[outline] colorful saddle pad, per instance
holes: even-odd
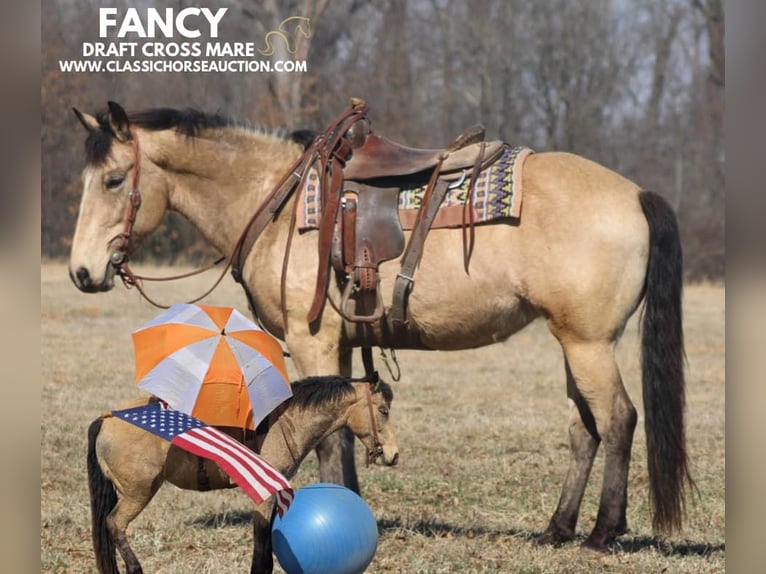
[[[522,200],[522,172],[524,160],[534,151],[529,148],[509,146],[495,162],[481,171],[477,177],[473,193],[474,223],[490,222],[497,220],[519,218]],[[462,179],[453,182],[442,203],[431,228],[458,227],[463,225],[463,210],[471,174],[467,171]],[[302,231],[318,228],[321,212],[321,191],[316,171],[312,169],[299,192],[298,228]],[[426,189],[426,184],[416,184],[410,187],[403,187],[399,194],[399,218],[404,230],[412,229]]]

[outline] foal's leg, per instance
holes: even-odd
[[[254,548],[251,569],[251,574],[271,574],[273,570],[272,539],[271,539],[273,515],[276,505],[273,496],[255,507],[253,518]]]
[[[129,492],[122,492],[118,487],[118,503],[107,518],[107,524],[111,536],[120,554],[125,562],[127,574],[143,574],[142,568],[137,558],[129,544],[126,532],[128,525],[138,516],[151,500],[161,484],[160,478],[151,483],[144,484],[145,488],[132,484]]]
[[[577,390],[592,414],[596,432],[603,444],[605,451],[604,474],[596,526],[582,546],[599,551],[606,551],[617,536],[627,531],[626,509],[627,505],[627,483],[633,436],[637,418],[637,413],[624,388],[614,354],[614,343],[610,341],[563,341],[563,345],[570,370]],[[571,510],[574,500],[568,504],[565,496],[563,512],[571,520]],[[586,440],[583,448],[585,455],[590,456],[590,450],[596,448]],[[588,419],[586,415],[583,424],[587,431]],[[575,431],[576,436],[584,437],[581,431]],[[582,472],[574,477],[583,479]],[[578,488],[572,487],[572,493],[576,493]]]
[[[569,364],[566,360],[567,394],[570,400],[569,431],[571,460],[557,508],[545,532],[536,539],[538,544],[558,544],[573,540],[582,499],[600,441],[596,428],[595,420],[586,402],[577,388]]]

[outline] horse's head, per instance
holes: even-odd
[[[382,460],[383,464],[391,466],[397,464],[399,456],[396,436],[393,425],[390,419],[390,409],[393,398],[393,391],[387,383],[380,381],[373,383],[362,382],[354,384],[358,400],[352,406],[349,412],[348,426],[364,445],[369,453],[369,461],[375,461]]]
[[[73,110],[87,132],[86,146],[87,164],[82,173],[83,192],[71,249],[69,269],[71,279],[80,290],[87,292],[107,291],[113,287],[115,270],[137,246],[137,242],[156,228],[161,222],[167,207],[168,190],[164,178],[160,177],[159,168],[151,162],[142,160],[143,155],[137,133],[123,108],[114,102],[108,102],[108,112],[97,117]]]

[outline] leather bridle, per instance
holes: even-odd
[[[139,185],[141,169],[141,159],[139,139],[132,125],[130,129],[132,137],[134,158],[134,162],[128,208],[125,220],[123,232],[114,237],[110,242],[117,240],[115,249],[110,256],[110,264],[115,267],[118,273],[125,281],[125,277],[122,275],[123,265],[127,266],[128,253],[132,231],[140,205],[142,200]]]
[[[366,462],[367,466],[373,463],[379,458],[383,456],[383,446],[379,439],[372,397],[371,386],[379,384],[379,379],[376,371],[372,376],[366,376],[361,379],[369,382],[365,387],[365,392],[370,422],[373,444],[372,448],[367,448],[367,457]]]
[[[134,127],[130,125],[134,158],[134,162],[128,206],[123,231],[111,239],[109,243],[116,242],[115,247],[110,256],[110,264],[127,288],[135,287],[148,302],[159,308],[168,308],[169,306],[158,303],[148,296],[142,285],[142,281],[168,281],[185,278],[204,272],[224,261],[227,257],[221,257],[208,266],[186,273],[163,277],[148,277],[135,274],[128,265],[131,239],[133,229],[142,200],[139,184],[141,172],[141,153],[138,135]],[[228,264],[220,276],[210,289],[200,296],[188,302],[194,303],[209,295],[220,283],[228,269]]]

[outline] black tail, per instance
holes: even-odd
[[[689,473],[684,428],[685,393],[684,366],[685,360],[682,319],[683,260],[677,218],[669,205],[660,195],[642,190],[639,197],[641,206],[649,225],[650,244],[648,269],[645,286],[645,300],[641,325],[642,345],[643,396],[648,457],[648,471],[650,483],[650,500],[653,513],[653,526],[656,532],[670,532],[681,529],[685,508],[685,488],[694,484]]]
[[[87,468],[91,507],[92,529],[92,539],[98,570],[101,574],[119,574],[115,553],[115,547],[108,530],[106,519],[108,515],[117,503],[117,495],[112,483],[103,473],[97,459],[95,446],[103,421],[103,417],[99,417],[89,426],[88,433]]]

